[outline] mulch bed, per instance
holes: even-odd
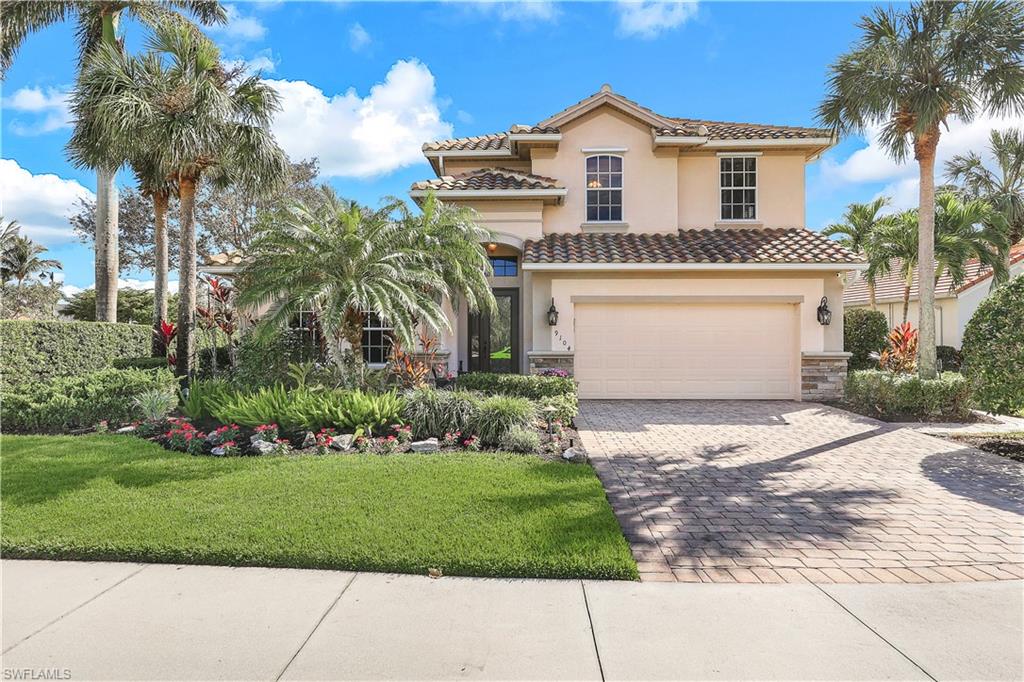
[[[1024,463],[1024,432],[1019,433],[968,435],[952,435],[947,438],[954,442],[968,445],[984,451],[1002,456],[1015,461]]]

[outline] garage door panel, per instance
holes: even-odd
[[[581,398],[793,398],[796,394],[796,365],[798,354],[796,311],[792,305],[774,304],[713,305],[691,304],[577,304],[575,312],[575,363]]]

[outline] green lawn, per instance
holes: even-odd
[[[482,454],[281,456],[236,458],[192,457],[128,436],[96,435],[88,436],[4,436],[0,441],[2,549],[6,557],[144,561],[348,569],[423,573],[436,566],[449,575],[547,577],[637,578],[636,566],[598,480],[590,467],[549,462],[533,457]]]

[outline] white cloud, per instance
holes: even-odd
[[[620,0],[616,6],[619,17],[617,32],[622,36],[639,38],[647,40],[654,39],[664,32],[679,27],[697,14],[699,3],[695,0],[677,0],[661,1],[639,0]]]
[[[918,203],[919,174],[917,162],[911,156],[901,164],[892,159],[879,142],[877,127],[869,131],[867,146],[852,153],[841,163],[826,159],[822,161],[821,178],[826,187],[836,187],[869,183],[886,183],[877,196],[891,196],[893,209],[899,210],[916,207]],[[997,118],[985,116],[966,124],[959,120],[951,120],[948,130],[943,129],[937,152],[936,169],[936,183],[940,184],[945,181],[945,162],[954,156],[972,151],[979,153],[986,161],[989,134],[992,129],[1003,129],[1011,127],[1024,127],[1024,116]]]
[[[7,220],[17,220],[22,226],[22,232],[48,246],[76,239],[67,219],[73,214],[79,198],[94,200],[95,194],[74,180],[68,180],[53,174],[34,174],[23,168],[14,159],[0,159],[0,214]]]
[[[372,40],[370,35],[361,24],[357,22],[350,27],[348,32],[349,38],[349,45],[352,51],[358,52],[369,46]]]
[[[275,73],[278,62],[270,48],[266,48],[256,53],[253,57],[246,59],[241,57],[225,60],[226,65],[230,68],[242,67],[247,74],[255,74],[258,72],[265,74]]]
[[[524,23],[542,21],[554,21],[559,17],[560,11],[555,3],[545,0],[520,0],[508,2],[499,0],[477,0],[469,4],[477,12],[504,22],[520,22]]]
[[[27,136],[43,134],[70,127],[72,122],[68,101],[69,93],[55,88],[24,87],[17,90],[10,96],[3,99],[3,109],[23,114],[12,120],[9,127],[17,135]]]
[[[294,159],[318,157],[322,175],[338,177],[366,177],[382,174],[422,161],[421,147],[424,142],[452,136],[452,125],[441,118],[434,77],[427,66],[416,60],[395,62],[382,82],[373,86],[366,97],[361,97],[353,88],[339,95],[329,95],[306,81],[268,80],[282,97],[282,111],[274,118],[273,131],[284,150]]]
[[[472,114],[464,110],[460,109],[456,113],[456,117],[459,122],[466,124],[472,124],[475,120]]]
[[[230,4],[225,6],[228,22],[223,25],[214,25],[207,29],[212,32],[237,41],[253,41],[262,39],[266,35],[267,29],[257,17],[241,15],[236,5]]]

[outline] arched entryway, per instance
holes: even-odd
[[[473,372],[517,373],[521,371],[523,354],[522,343],[523,322],[522,317],[523,303],[521,295],[522,283],[521,241],[508,235],[495,235],[495,241],[485,245],[495,274],[490,280],[497,305],[496,313],[490,314],[467,314],[465,339],[467,370]]]

